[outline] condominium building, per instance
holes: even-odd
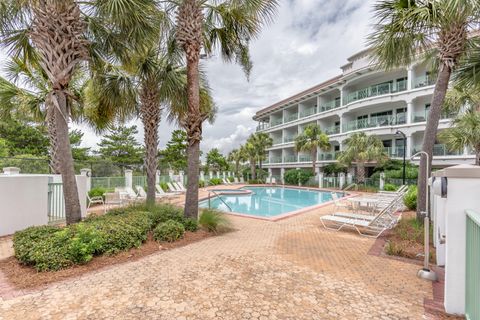
[[[421,62],[413,64],[407,68],[399,68],[387,72],[379,69],[372,63],[367,49],[350,57],[347,64],[341,67],[342,73],[336,77],[258,111],[253,119],[258,121],[257,131],[267,132],[273,138],[273,146],[268,149],[268,156],[264,167],[269,169],[270,174],[282,177],[285,169],[292,168],[311,167],[311,154],[303,152],[297,152],[294,147],[294,139],[309,124],[316,123],[328,134],[332,146],[329,152],[318,151],[318,171],[323,166],[336,161],[336,157],[344,147],[344,141],[351,133],[360,132],[376,135],[382,140],[386,151],[391,158],[402,159],[405,151],[407,159],[421,149],[425,127],[433,91],[435,78],[431,77],[426,64]],[[466,149],[461,152],[451,152],[443,144],[437,143],[434,148],[433,166],[440,167],[457,164],[474,162],[473,153]],[[443,114],[438,129],[442,130],[449,127],[452,121],[451,116]],[[405,146],[402,136],[397,131],[403,132],[407,137]]]

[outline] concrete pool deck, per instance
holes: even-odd
[[[275,222],[233,216],[229,217],[236,231],[207,239],[184,247],[163,251],[137,261],[112,266],[99,271],[57,283],[22,296],[0,300],[0,319],[218,319],[422,319],[441,319],[425,313],[424,299],[433,299],[432,284],[415,277],[419,265],[369,254],[376,240],[360,237],[353,233],[327,231],[321,227],[319,216],[333,212],[333,206],[328,206]]]

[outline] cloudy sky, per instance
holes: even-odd
[[[215,147],[220,149],[224,154],[243,143],[254,130],[256,125],[252,118],[256,111],[326,80],[340,73],[340,66],[346,63],[347,58],[365,47],[365,37],[369,32],[372,21],[372,0],[279,0],[280,5],[275,22],[263,30],[261,37],[251,43],[251,54],[254,66],[249,82],[245,77],[240,67],[236,65],[223,63],[218,57],[213,57],[204,64],[213,93],[213,97],[219,109],[216,121],[213,125],[206,124],[204,128],[204,136],[201,149],[205,152]],[[94,148],[101,138],[86,128],[80,127],[85,134],[83,145]],[[171,131],[176,129],[163,121],[160,130],[160,147],[163,148],[170,137]],[[138,141],[143,141],[142,129],[140,121],[135,121],[139,129]]]

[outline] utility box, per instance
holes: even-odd
[[[440,257],[439,263],[445,263],[445,300],[444,304],[446,312],[453,314],[465,314],[466,250],[466,210],[471,209],[475,211],[480,211],[480,166],[458,165],[434,172],[433,193],[434,201],[432,215],[434,222],[434,237]]]

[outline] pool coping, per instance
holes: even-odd
[[[272,217],[262,217],[250,215],[242,213],[232,212],[234,211],[229,212],[221,211],[230,215],[260,220],[274,222],[295,216],[304,213],[324,207],[333,204],[334,202],[333,200],[316,205],[307,207],[293,211],[285,213]],[[331,189],[310,187],[294,186],[277,185],[267,184],[257,184],[253,185],[247,184],[246,185],[236,186],[231,186],[237,189],[249,187],[273,187],[286,188],[306,190],[316,191],[335,192],[343,192],[337,190]],[[341,200],[357,196],[359,195],[356,193],[352,193],[348,192],[346,196],[338,199]],[[199,202],[203,201],[216,197],[216,195],[204,197],[199,199]],[[216,189],[211,189],[214,191]]]

